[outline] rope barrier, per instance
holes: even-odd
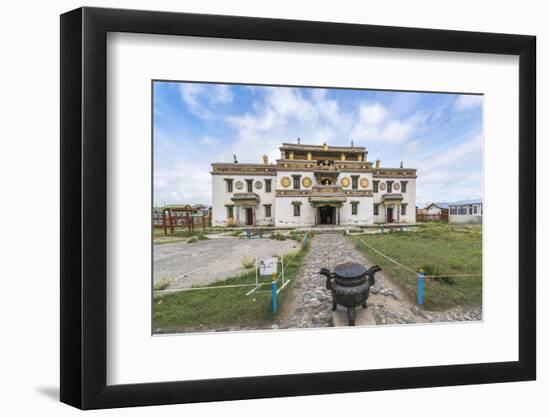
[[[480,273],[476,273],[472,274],[460,274],[440,275],[425,275],[424,278],[437,278],[456,277],[467,277],[478,276],[482,276],[482,274]]]
[[[418,275],[418,271],[417,271],[400,263],[386,255],[381,252],[367,243],[362,239],[357,239],[369,248],[381,256],[385,258],[395,264],[408,271],[415,275]],[[435,278],[458,277],[463,277],[482,276],[482,273],[472,273],[468,274],[461,274],[429,275],[424,275],[423,278]]]
[[[418,272],[398,262],[386,255],[374,248],[363,240],[361,239],[357,239],[360,241],[372,250],[390,261],[415,275],[417,275]]]

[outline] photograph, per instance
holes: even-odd
[[[472,92],[429,92],[305,86],[243,84],[178,80],[153,80],[151,84],[152,160],[152,334],[164,334],[280,330],[358,326],[388,326],[437,323],[478,322],[483,321],[483,94]]]

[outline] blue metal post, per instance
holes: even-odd
[[[382,223],[381,228],[381,233],[384,233],[384,226]]]
[[[421,269],[418,274],[418,303],[419,305],[423,305],[424,295],[424,271]]]
[[[403,232],[403,227],[401,224],[400,228],[400,232]]]
[[[272,290],[272,313],[275,314],[277,313],[277,290],[276,279],[276,275],[274,272],[272,275],[272,284],[271,282]]]
[[[259,234],[259,238],[263,238],[263,229],[260,229]]]
[[[250,239],[251,238],[251,234],[250,230],[246,230],[246,235],[247,239]]]

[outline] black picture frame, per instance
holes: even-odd
[[[61,401],[79,408],[88,409],[336,393],[534,380],[536,376],[536,222],[536,38],[532,36],[274,19],[96,8],[84,7],[61,15],[61,306]],[[106,49],[108,32],[120,32],[276,41],[516,55],[519,59],[519,260],[519,361],[507,362],[265,376],[108,386],[106,382],[107,368],[107,172]]]

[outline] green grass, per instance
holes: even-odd
[[[201,329],[206,330],[234,326],[266,326],[276,322],[271,310],[271,294],[267,292],[257,292],[248,296],[244,295],[253,287],[246,287],[184,291],[155,297],[155,301],[153,305],[153,329],[159,329],[163,333],[190,331]],[[300,268],[304,258],[309,248],[309,241],[303,248],[291,254],[285,255],[285,275],[287,279],[294,279]],[[227,285],[252,284],[255,282],[255,271],[253,269],[239,276],[216,282],[208,286],[212,287]],[[288,289],[293,284],[289,284],[278,296],[278,302],[279,308],[285,301]],[[270,291],[270,285],[264,285],[259,291]],[[263,278],[263,282],[270,282],[270,278]]]
[[[417,281],[414,275],[379,255],[359,241],[360,238],[381,252],[400,263],[417,271],[423,268],[426,275],[476,274],[482,272],[482,230],[480,226],[452,227],[439,224],[429,224],[420,228],[418,232],[388,233],[353,237],[356,247],[366,255],[371,263],[379,264],[382,268],[414,301],[417,296]],[[424,307],[429,310],[442,310],[457,307],[476,307],[482,304],[482,277],[446,277],[438,279],[426,279]]]

